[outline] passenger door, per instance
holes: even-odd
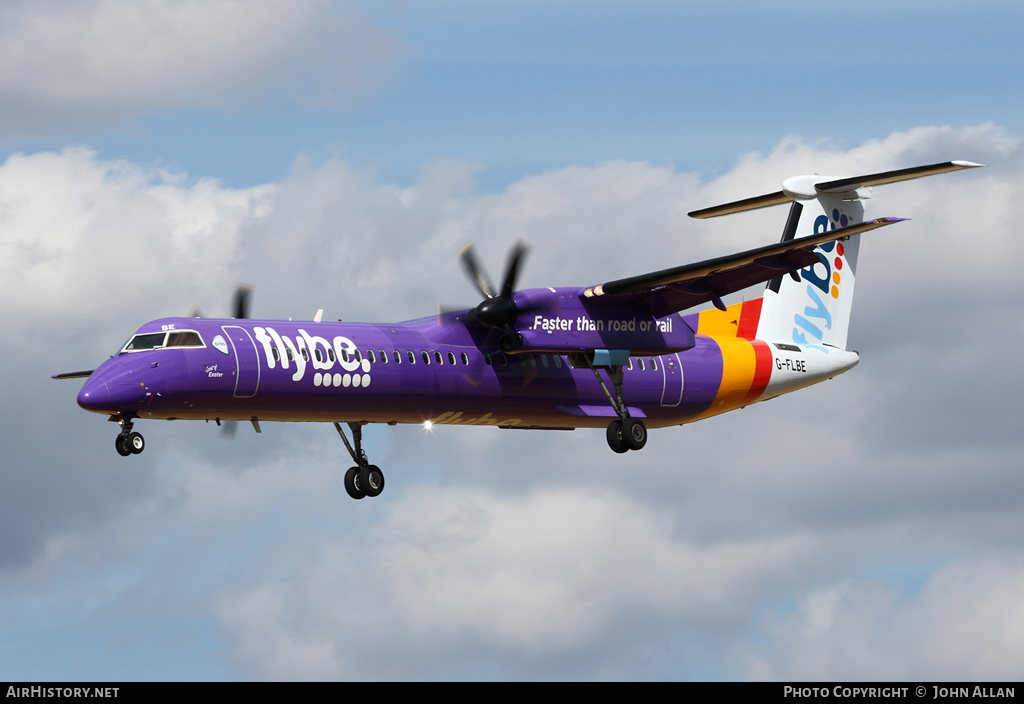
[[[221,326],[233,348],[236,362],[236,381],[234,396],[238,398],[252,398],[257,392],[260,379],[260,369],[256,345],[248,331],[238,326]]]

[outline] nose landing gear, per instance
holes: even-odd
[[[344,483],[347,492],[351,498],[359,500],[367,496],[376,497],[383,491],[385,483],[383,472],[375,465],[369,464],[368,459],[361,446],[362,427],[360,423],[350,422],[348,424],[353,434],[354,448],[349,442],[340,424],[336,421],[334,425],[356,465],[348,469],[345,474]]]
[[[121,432],[115,437],[115,448],[119,455],[124,456],[128,456],[132,454],[140,454],[145,448],[145,441],[143,437],[140,433],[132,431],[133,424],[129,416],[113,416],[110,420],[115,420],[121,427]]]

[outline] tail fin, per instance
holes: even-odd
[[[766,288],[756,337],[767,341],[793,343],[814,347],[827,351],[828,347],[845,349],[856,276],[857,262],[861,235],[854,235],[842,241],[829,242],[814,248],[820,262],[799,271],[800,282],[786,275],[772,280]],[[809,202],[801,215],[801,203],[794,201],[790,216],[799,218],[801,226],[794,227],[796,236],[819,233],[862,222],[864,209],[861,201],[843,201],[823,194]]]
[[[855,283],[860,240],[860,234],[820,245],[814,251],[820,262],[799,271],[799,277],[783,276],[770,281],[765,291],[756,337],[770,342],[795,343],[828,352],[828,348],[845,349]],[[976,168],[983,165],[964,161],[951,161],[937,164],[847,178],[839,178],[814,175],[792,177],[783,182],[783,189],[778,192],[691,212],[693,218],[707,218],[792,202],[782,241],[861,223],[864,219],[863,200],[871,198],[871,187],[964,169]]]

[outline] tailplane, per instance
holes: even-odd
[[[771,342],[796,344],[828,352],[829,348],[845,349],[855,284],[861,235],[857,234],[819,245],[813,250],[819,261],[792,274],[772,279],[766,286],[755,337]],[[783,182],[782,191],[692,212],[691,217],[708,218],[791,202],[791,206],[782,241],[821,233],[865,222],[863,201],[871,198],[871,187],[915,178],[983,166],[972,162],[952,161],[932,165],[846,178],[811,175],[792,177]]]

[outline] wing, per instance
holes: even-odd
[[[57,374],[51,376],[52,379],[86,378],[90,376],[95,370],[89,370],[87,371],[82,371],[65,373]]]
[[[591,299],[602,297],[610,303],[630,303],[640,306],[658,318],[711,301],[723,311],[722,296],[768,281],[784,273],[799,277],[798,271],[819,261],[813,250],[817,245],[879,228],[905,220],[904,218],[880,218],[871,221],[758,248],[732,255],[605,283],[585,290],[584,296]]]

